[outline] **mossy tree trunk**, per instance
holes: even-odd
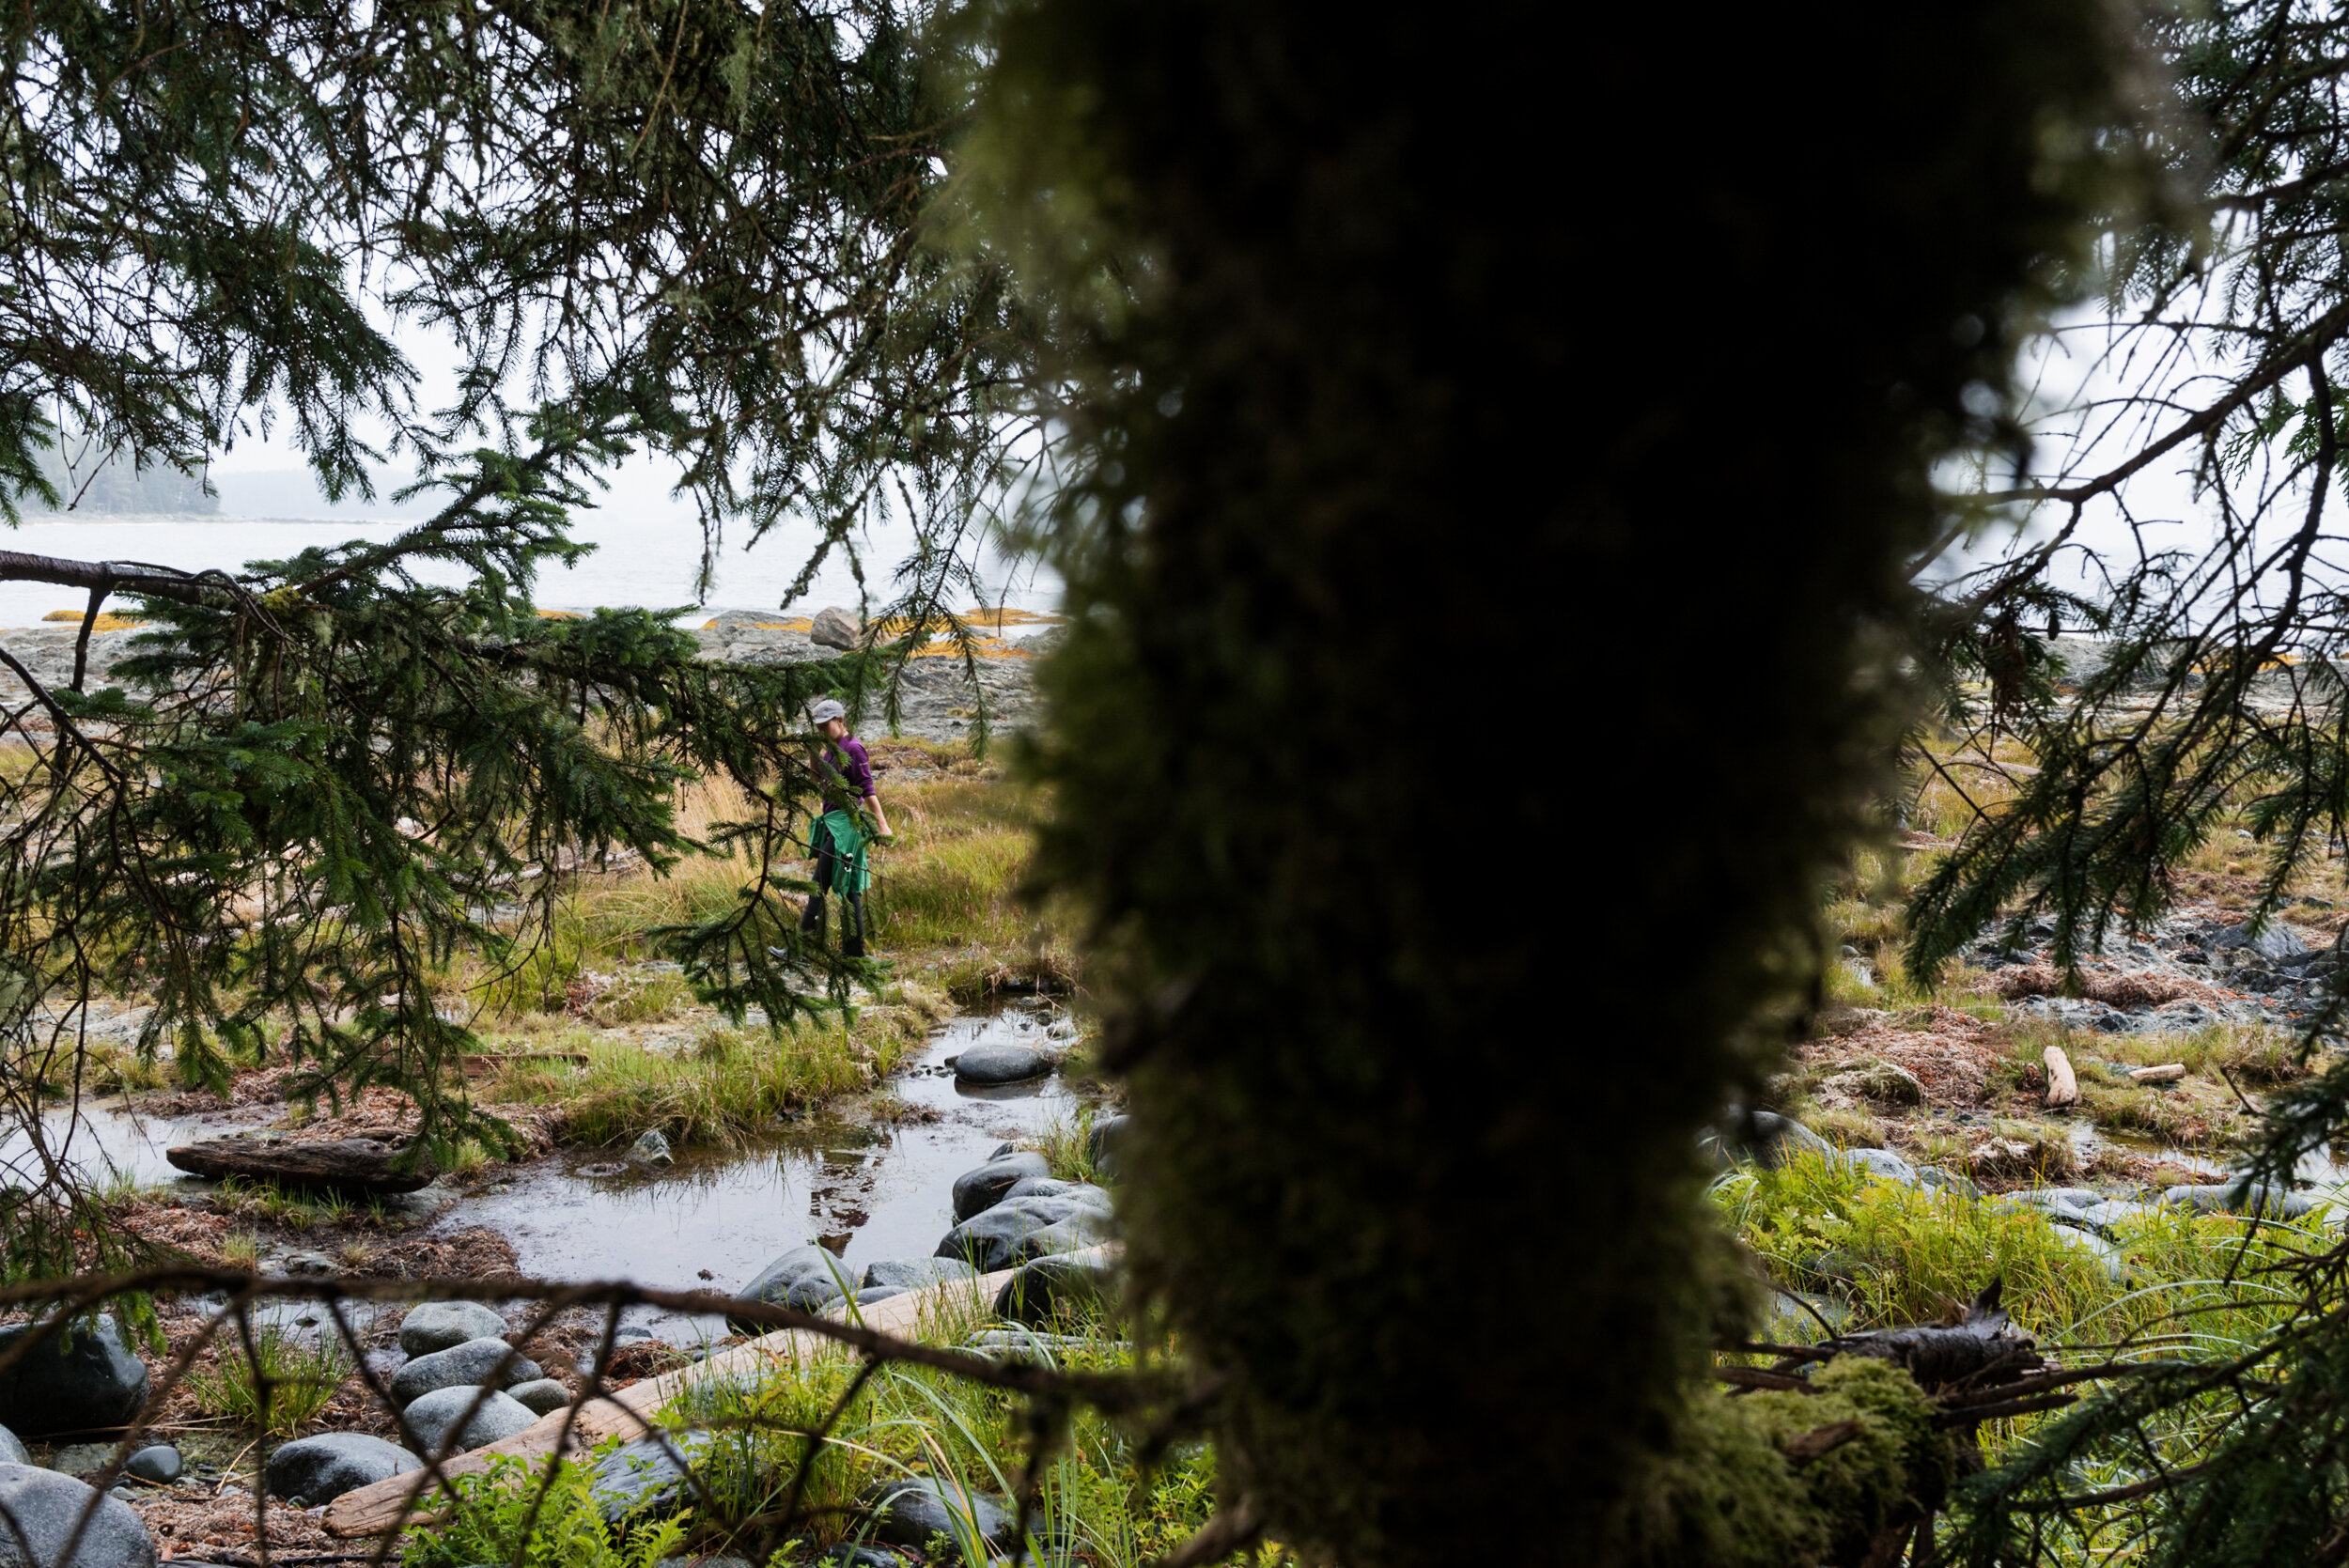
[[[1813,978],[1816,888],[1859,831],[1898,712],[1907,574],[1937,526],[1928,463],[1990,427],[2016,329],[2103,166],[2087,150],[2108,101],[2099,12],[2077,3],[1626,21],[1565,40],[1545,7],[1333,16],[1320,7],[1051,1],[1008,17],[981,164],[1009,191],[1004,237],[1056,298],[1079,454],[1091,467],[1057,520],[1076,625],[1051,673],[1050,875],[1090,899],[1114,1007],[1106,1048],[1138,1111],[1128,1215],[1137,1272],[1226,1390],[1216,1416],[1234,1510],[1352,1566],[1455,1561],[1478,1539],[1540,1541],[1563,1561],[1675,1558],[1703,1542],[1653,1514],[1688,1422],[1685,1389],[1739,1295],[1702,1195],[1695,1134],[1768,1060]]]

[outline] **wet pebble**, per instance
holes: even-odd
[[[179,1480],[183,1471],[183,1460],[178,1450],[170,1445],[153,1445],[143,1449],[131,1456],[125,1467],[127,1473],[141,1480],[159,1484],[168,1484]]]

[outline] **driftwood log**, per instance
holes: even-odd
[[[2050,1109],[2076,1105],[2080,1097],[2074,1069],[2065,1051],[2060,1047],[2048,1046],[2043,1053],[2047,1078],[2046,1103]]]
[[[406,1144],[364,1138],[305,1141],[220,1138],[168,1148],[165,1158],[177,1169],[213,1179],[230,1176],[276,1182],[281,1185],[330,1188],[369,1196],[388,1196],[414,1191],[428,1185],[437,1172],[428,1156],[419,1158],[412,1169],[396,1169],[394,1162],[406,1152]]]

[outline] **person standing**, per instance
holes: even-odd
[[[844,706],[828,697],[814,704],[810,716],[820,736],[816,764],[821,784],[823,812],[812,825],[810,846],[814,858],[814,889],[803,910],[799,928],[820,944],[824,940],[827,893],[838,893],[845,903],[842,953],[848,957],[863,957],[864,920],[863,894],[871,880],[866,846],[871,840],[889,842],[894,838],[876,787],[865,746],[850,733]],[[869,816],[873,829],[868,834],[863,818]]]

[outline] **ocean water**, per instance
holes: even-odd
[[[690,518],[630,516],[597,510],[581,515],[573,536],[597,548],[572,569],[548,571],[537,586],[536,600],[546,609],[635,608],[680,610],[679,624],[696,625],[719,609],[777,609],[804,563],[811,540],[781,529],[747,551],[731,542],[722,553],[716,585],[697,607],[694,583],[702,549],[701,532]],[[391,538],[411,522],[390,518],[289,519],[123,517],[101,521],[39,518],[0,532],[0,549],[76,559],[141,562],[182,568],[240,568],[248,561],[284,558],[308,546]],[[86,597],[74,588],[0,581],[0,628],[30,627],[51,612],[84,610]],[[990,601],[1040,612],[1057,608],[1058,583],[1046,573],[990,559],[983,569]],[[845,562],[829,561],[792,611],[804,614],[828,605],[853,607],[859,602],[856,577]],[[890,573],[906,552],[906,540],[871,539],[864,567],[874,603],[885,602]],[[417,572],[424,581],[455,582],[462,574],[446,568]]]

